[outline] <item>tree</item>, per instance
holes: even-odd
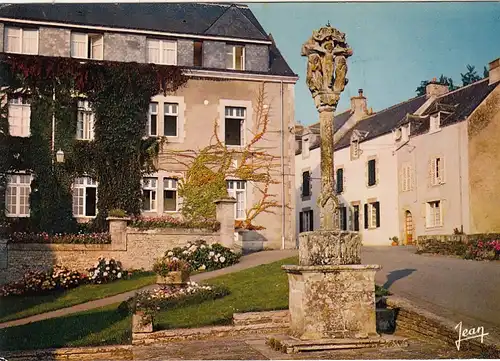
[[[485,65],[484,67],[483,74],[483,78],[488,78],[489,76],[489,71]]]
[[[468,71],[464,74],[461,73],[462,82],[464,87],[465,86],[471,84],[481,79],[481,78],[477,73],[474,66],[468,64],[466,67]]]
[[[457,89],[458,87],[453,84],[453,82],[452,78],[444,76],[442,73],[437,83],[443,85],[447,85],[450,91]],[[426,94],[426,86],[432,82],[430,81],[424,80],[426,81],[421,81],[420,86],[416,88],[417,96],[421,96]]]

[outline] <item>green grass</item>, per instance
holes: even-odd
[[[156,275],[151,272],[143,272],[134,274],[130,279],[116,281],[111,283],[98,285],[89,284],[65,291],[36,296],[9,296],[0,298],[0,322],[18,319],[71,306],[78,304],[111,296],[143,287],[155,283],[156,279]]]
[[[45,320],[30,324],[2,329],[0,329],[0,350],[5,351],[48,348],[67,347],[97,346],[113,344],[131,344],[131,316],[117,310],[119,304],[115,304],[101,308],[53,319]]]

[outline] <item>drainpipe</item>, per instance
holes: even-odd
[[[463,231],[463,199],[462,178],[462,168],[461,161],[462,163],[461,144],[461,126],[457,127],[458,133],[458,152],[459,162],[458,166],[459,174],[459,202],[461,231]]]
[[[281,123],[280,127],[281,127],[280,133],[281,135],[280,154],[282,186],[281,197],[282,208],[281,233],[281,240],[282,242],[281,249],[285,249],[285,183],[284,160],[284,128],[283,105],[283,79],[280,82],[280,117]]]
[[[52,114],[52,129],[51,148],[51,153],[52,163],[54,163],[55,139],[55,86],[54,84],[53,91],[53,106],[54,108]]]

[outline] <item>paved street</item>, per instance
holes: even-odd
[[[376,275],[377,284],[384,284],[389,290],[398,295],[406,298],[426,309],[457,323],[463,322],[464,327],[474,327],[485,326],[485,332],[490,332],[490,337],[500,341],[500,262],[467,261],[458,258],[428,255],[416,255],[414,247],[363,247],[362,254],[362,263],[367,264],[380,264],[383,268]]]

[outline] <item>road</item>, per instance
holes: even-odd
[[[472,261],[449,257],[429,255],[416,255],[414,247],[401,246],[403,247],[362,247],[362,264],[379,264],[383,268],[376,274],[376,283],[384,285],[393,293],[413,301],[418,305],[452,321],[463,322],[464,327],[475,327],[483,326],[495,341],[500,341],[500,262]]]

